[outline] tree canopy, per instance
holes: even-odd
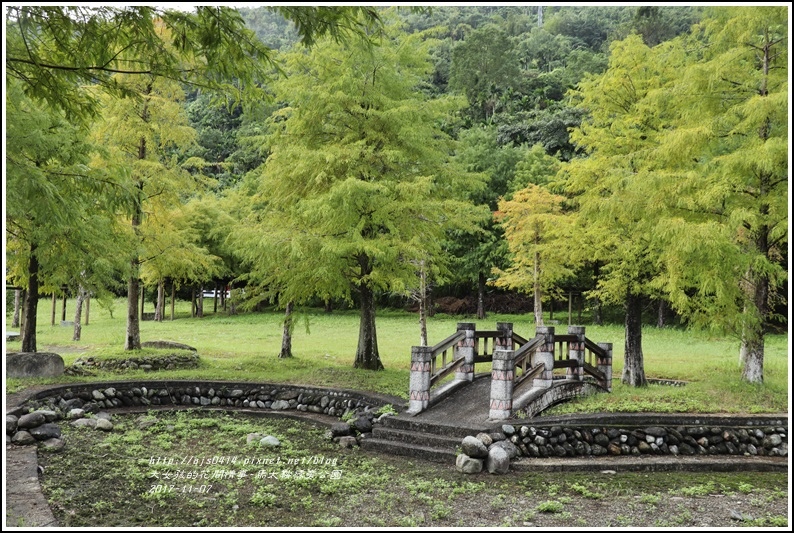
[[[289,75],[276,85],[276,95],[287,105],[272,117],[268,159],[259,172],[253,174],[256,193],[248,220],[247,245],[240,246],[252,270],[261,274],[259,278],[277,292],[280,302],[305,302],[311,297],[356,299],[361,307],[361,327],[355,367],[381,369],[374,320],[375,291],[406,291],[416,280],[415,260],[440,256],[440,244],[446,228],[468,226],[472,211],[463,200],[463,192],[475,185],[452,161],[453,141],[438,128],[443,116],[460,104],[451,99],[428,100],[416,87],[429,69],[427,43],[392,28],[377,47],[342,47],[326,40],[309,52],[298,50],[287,57],[285,69]]]

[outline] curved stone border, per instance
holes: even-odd
[[[398,412],[405,408],[405,400],[391,396],[348,390],[275,383],[228,382],[220,381],[172,380],[167,381],[147,380],[136,380],[62,385],[43,388],[26,395],[17,395],[13,403],[9,399],[7,415],[21,416],[32,410],[48,410],[66,414],[72,409],[79,408],[88,413],[119,408],[167,406],[214,407],[271,411],[286,411],[290,410],[322,414],[334,417],[353,416],[372,412],[390,403]]]
[[[185,380],[175,381],[138,380],[132,381],[85,383],[55,386],[37,386],[30,390],[6,396],[7,415],[17,417],[26,414],[31,410],[47,410],[66,414],[73,408],[83,407],[88,412],[112,409],[127,412],[170,409],[205,408],[209,410],[235,410],[253,416],[292,418],[326,426],[333,429],[333,422],[346,413],[371,412],[390,403],[398,412],[405,408],[405,400],[392,396],[318,387],[283,384]],[[12,445],[6,442],[7,525],[11,527],[58,527],[57,522],[42,492],[38,477],[37,447]],[[263,401],[260,396],[274,396]]]

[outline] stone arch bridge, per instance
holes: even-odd
[[[595,343],[586,337],[584,326],[569,326],[567,334],[555,334],[555,327],[538,327],[534,338],[528,340],[514,332],[512,323],[499,323],[494,331],[477,331],[474,323],[459,323],[455,333],[432,347],[413,346],[412,352],[408,414],[423,419],[464,420],[478,425],[518,417],[530,418],[554,405],[585,394],[611,391],[612,371],[612,343]],[[477,365],[491,364],[491,374],[475,372]]]

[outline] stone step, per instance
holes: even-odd
[[[372,437],[361,441],[361,447],[363,450],[386,454],[406,456],[428,461],[455,465],[456,453],[450,450],[420,445],[381,439]]]
[[[445,436],[421,432],[377,426],[373,428],[373,437],[378,439],[437,448],[446,449],[453,451],[461,444],[462,438]]]
[[[452,437],[461,439],[466,436],[473,436],[481,432],[487,432],[490,430],[484,427],[480,428],[442,424],[435,422],[427,422],[407,416],[390,416],[383,419],[383,427],[415,432],[432,434],[447,437]]]

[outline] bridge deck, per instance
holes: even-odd
[[[467,427],[490,427],[495,424],[487,421],[490,408],[490,392],[491,384],[490,373],[475,378],[472,383],[456,391],[428,409],[413,417],[416,421]]]

